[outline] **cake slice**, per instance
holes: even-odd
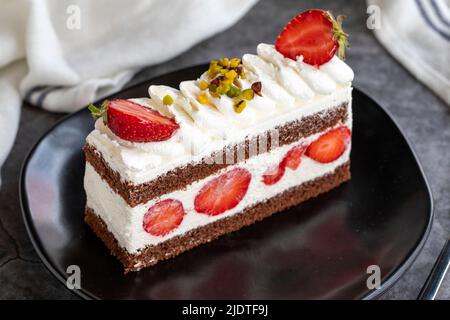
[[[350,160],[352,117],[351,107],[353,71],[335,53],[342,55],[346,40],[339,18],[335,20],[327,11],[311,10],[299,15],[290,22],[279,36],[275,45],[261,44],[257,46],[257,54],[246,54],[241,58],[213,60],[207,71],[195,80],[181,82],[178,89],[165,86],[149,86],[149,98],[105,101],[101,107],[89,106],[96,119],[95,128],[87,137],[85,146],[86,168],[84,182],[87,197],[85,220],[92,229],[124,266],[125,272],[140,270],[258,221],[327,191],[350,179]]]

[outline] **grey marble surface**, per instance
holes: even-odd
[[[173,70],[205,62],[213,58],[225,56],[239,56],[246,52],[253,52],[259,42],[273,42],[284,23],[298,12],[311,7],[327,8],[337,13],[347,14],[348,18],[345,23],[346,30],[350,35],[351,48],[348,52],[348,62],[355,71],[354,85],[361,88],[391,112],[408,137],[417,153],[433,191],[435,207],[435,220],[430,236],[417,260],[401,279],[384,295],[381,299],[415,299],[442,247],[450,233],[450,108],[418,82],[381,47],[372,34],[366,27],[366,7],[364,1],[347,1],[339,0],[315,1],[261,0],[243,19],[230,29],[200,44],[178,57],[166,63],[144,69],[131,81],[130,85]],[[24,107],[22,115],[20,129],[13,149],[2,170],[3,184],[0,194],[0,298],[25,299],[75,299],[76,297],[54,278],[40,261],[27,236],[21,216],[18,195],[18,181],[21,164],[28,151],[39,137],[56,121],[64,114],[54,114],[30,107]],[[450,300],[450,276],[447,277],[437,298]]]

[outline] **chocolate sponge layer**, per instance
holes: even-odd
[[[247,140],[240,143],[226,147],[233,148],[235,157],[233,161],[226,161],[210,163],[205,159],[197,163],[191,163],[181,167],[176,168],[160,176],[156,179],[139,185],[135,185],[128,181],[124,181],[117,172],[111,169],[100,153],[92,145],[86,144],[84,150],[86,161],[90,163],[101,177],[106,181],[113,190],[117,193],[132,207],[150,200],[161,195],[185,188],[189,184],[207,177],[228,166],[238,162],[237,155],[240,150],[245,150],[245,153],[241,160],[247,159],[252,156],[249,151],[251,141]],[[280,146],[293,143],[298,140],[323,131],[340,123],[344,123],[348,117],[348,103],[344,103],[331,109],[311,115],[295,121],[290,122],[276,128],[278,135],[278,145]],[[262,152],[267,152],[271,150],[274,145],[270,139],[270,132],[267,132],[267,148]],[[221,156],[225,154],[223,150],[219,150]],[[211,157],[215,157],[214,153]]]
[[[215,239],[222,235],[241,229],[276,213],[298,204],[304,201],[317,196],[334,188],[351,178],[350,169],[350,161],[336,168],[333,172],[289,189],[273,197],[246,208],[241,212],[206,225],[199,227],[179,236],[174,237],[156,245],[148,246],[136,254],[131,254],[119,245],[113,234],[109,231],[106,225],[100,217],[90,208],[86,206],[85,215],[85,220],[95,233],[105,244],[114,256],[118,258],[123,265],[125,273],[132,271],[137,271],[148,266],[154,265],[159,261],[174,257],[199,245]]]

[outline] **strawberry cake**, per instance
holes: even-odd
[[[86,160],[84,185],[87,197],[85,221],[123,265],[125,272],[140,270],[258,221],[334,188],[350,179],[350,159],[352,116],[351,110],[353,70],[342,60],[348,37],[341,28],[342,17],[334,18],[328,11],[310,10],[300,14],[288,23],[277,39],[275,45],[258,44],[256,54],[246,54],[241,58],[212,60],[207,70],[196,80],[180,82],[178,89],[160,85],[150,85],[148,98],[106,101],[100,106],[88,106],[96,121],[94,130],[88,135],[84,149]]]

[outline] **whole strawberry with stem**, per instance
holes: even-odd
[[[110,101],[105,100],[99,108],[92,104],[89,105],[88,108],[95,119],[102,117],[103,121],[114,134],[120,138],[132,142],[154,142],[168,140],[179,127],[175,120],[162,115],[157,111],[129,100],[118,99]]]
[[[275,46],[276,50],[288,58],[295,60],[300,56],[303,56],[303,62],[312,65],[319,66],[329,61],[337,53],[341,59],[345,59],[345,48],[348,47],[348,35],[342,30],[342,22],[345,17],[340,15],[334,18],[332,14],[328,11],[313,9],[301,13],[291,20],[284,28],[278,37]]]

